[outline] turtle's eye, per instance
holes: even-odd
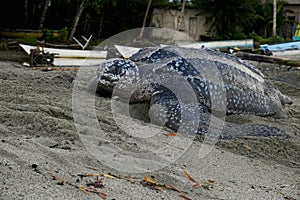
[[[113,66],[111,69],[111,73],[115,75],[120,76],[124,75],[126,71],[124,68],[124,66],[120,66],[116,65],[118,66]]]

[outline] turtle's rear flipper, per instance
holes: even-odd
[[[254,136],[263,137],[278,136],[282,136],[286,138],[289,136],[281,129],[277,127],[261,124],[244,124],[242,125],[238,124],[234,124],[226,122],[221,135],[220,134],[220,139],[229,139],[246,136]]]

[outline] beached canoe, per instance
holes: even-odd
[[[33,46],[31,45],[19,44],[22,49],[24,49],[27,54],[30,54],[31,50],[33,50],[39,48],[43,49],[44,52],[47,52],[51,54],[56,54],[55,57],[56,58],[64,58],[83,59],[106,59],[107,53],[107,51],[89,50],[84,50],[70,49],[50,48]]]
[[[260,50],[262,54],[271,55],[275,55],[275,54],[279,55],[279,54],[281,55],[285,53],[286,54],[292,55],[299,54],[300,46],[300,41],[294,41],[292,42],[286,42],[275,44],[270,44],[272,45],[266,44],[260,45]]]
[[[22,49],[29,55],[30,55],[32,50],[36,50],[39,47],[42,52],[54,55],[53,64],[53,65],[58,66],[86,66],[97,65],[106,59],[107,53],[107,51],[91,50],[86,50],[68,49],[50,48],[34,46],[31,45],[19,44]],[[38,63],[36,64],[40,64],[42,63]]]
[[[8,29],[0,28],[0,36],[10,38],[22,38],[26,37],[35,38],[41,38],[43,35],[44,34],[42,30],[38,30],[20,29]],[[52,31],[52,37],[59,37],[63,35],[57,30],[58,31]]]
[[[174,45],[187,48],[194,48],[199,49],[203,48],[216,49],[227,51],[228,49],[229,48],[243,50],[253,50],[254,46],[253,43],[253,39],[248,39],[246,40],[228,40],[220,41],[200,42],[195,42],[189,43],[191,42],[185,43],[185,42],[173,44],[171,45]],[[126,59],[128,58],[135,53],[136,53],[141,49],[136,47],[130,46],[118,45],[114,45],[115,47],[122,56]],[[160,48],[161,47],[169,46],[171,44],[160,44]]]
[[[213,49],[226,50],[229,48],[237,48],[241,50],[251,50],[254,48],[254,44],[253,39],[247,39],[245,40],[232,40],[214,41],[202,42],[184,43],[178,43],[177,45],[182,47],[193,48],[206,48]]]

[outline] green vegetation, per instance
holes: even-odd
[[[38,43],[37,44],[37,39],[36,38],[28,37],[25,37],[21,38],[17,38],[17,40],[20,44],[21,43],[32,45],[37,45]]]
[[[264,2],[260,0],[211,0],[192,0],[193,6],[202,10],[200,14],[208,14],[207,23],[211,23],[210,31],[214,39],[242,39],[251,37],[260,43],[279,42],[287,41],[283,38],[291,38],[285,31],[287,31],[286,27],[294,22],[289,21],[286,17],[286,13],[291,11],[282,9],[286,1],[277,0],[277,32],[280,36],[271,37],[273,21],[273,0],[267,0]]]
[[[255,22],[256,17],[256,13],[253,7],[257,4],[257,0],[225,0],[227,1],[221,0],[193,0],[193,4],[201,10],[201,14],[205,14],[209,15],[206,22],[211,24],[210,31],[213,36],[218,39],[242,39],[247,37],[246,32],[250,29],[251,25]]]
[[[62,28],[61,30],[57,31],[52,30],[45,28],[47,29],[43,29],[43,39],[45,39],[47,41],[56,41],[63,42],[67,40],[68,35],[68,31],[67,27]]]
[[[58,42],[72,39],[73,35],[93,35],[95,39],[102,39],[129,29],[137,28],[142,26],[144,17],[148,2],[147,0],[51,0],[26,0],[26,6],[24,6],[24,1],[6,1],[0,5],[7,10],[14,10],[19,12],[0,13],[0,17],[7,20],[3,21],[2,27],[7,28],[15,28],[36,29],[39,27],[44,27],[44,39]],[[294,21],[289,21],[286,17],[286,13],[291,11],[283,9],[285,1],[281,0],[277,0],[277,30],[278,36],[271,38],[273,19],[273,0],[186,0],[186,7],[199,9],[199,15],[204,14],[207,16],[206,22],[210,24],[210,34],[213,40],[254,38],[257,43],[269,43],[287,41],[291,38],[291,28],[287,28],[294,25]],[[169,8],[171,7],[180,10],[184,0],[152,0],[152,5],[150,12],[156,6]],[[59,37],[54,37],[54,32],[51,30],[59,30]],[[149,14],[147,20],[149,25],[151,14]]]
[[[280,43],[288,41],[291,41],[291,39],[285,39],[277,35],[276,36],[272,36],[267,38],[262,37],[255,33],[251,33],[249,34],[250,38],[254,39],[257,43],[262,44],[273,44]]]

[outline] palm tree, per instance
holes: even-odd
[[[148,3],[144,18],[142,28],[140,34],[140,38],[142,38],[144,32],[144,28],[145,28],[148,15],[152,1],[153,0],[148,0]]]
[[[93,9],[98,16],[99,14],[98,28],[97,37],[99,37],[100,38],[102,30],[103,30],[103,26],[104,16],[106,9],[107,6],[110,6],[115,7],[117,3],[117,0],[92,0],[91,2],[90,0],[89,6]]]
[[[268,0],[265,2],[260,2],[256,7],[257,16],[258,16],[256,21],[254,25],[256,30],[259,35],[264,35],[262,36],[267,37],[271,36],[273,20],[273,0]],[[284,5],[287,2],[283,1],[277,1],[276,5],[277,23],[277,32],[278,32],[282,31],[282,27],[286,24],[287,21],[286,17],[285,12],[291,12],[291,11],[283,9]]]
[[[99,22],[99,32],[98,34],[99,36],[102,28],[103,21],[104,5],[110,4],[112,5],[116,5],[117,0],[80,0],[79,5],[77,9],[76,15],[75,15],[71,29],[69,36],[69,41],[72,40],[72,39],[74,35],[80,18],[84,9],[88,6],[90,6],[96,13],[101,15]]]
[[[44,26],[45,17],[46,17],[49,5],[51,4],[51,0],[45,0],[44,3],[43,9],[40,19],[38,27],[38,30],[42,30]]]
[[[72,40],[76,30],[79,20],[88,0],[81,0],[80,4],[78,8],[72,24],[71,30],[69,36],[68,40],[70,41]]]
[[[243,33],[251,27],[256,18],[256,14],[254,8],[259,0],[200,0],[192,0],[192,4],[201,9],[201,14],[205,14],[209,15],[206,22],[211,24],[210,31],[212,35],[218,38],[223,39],[240,39],[247,36]]]

